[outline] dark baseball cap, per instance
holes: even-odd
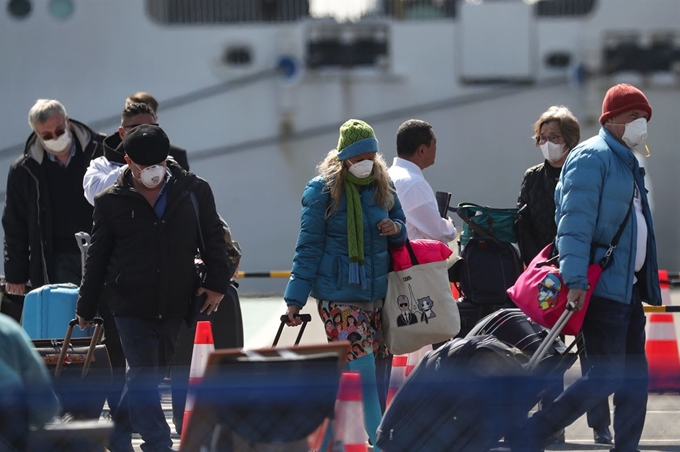
[[[170,146],[169,140],[165,132],[159,126],[148,124],[143,124],[134,128],[127,133],[123,141],[123,149],[130,159],[137,164],[146,166],[161,163],[167,158]]]

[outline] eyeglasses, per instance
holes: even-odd
[[[543,144],[547,141],[549,141],[553,143],[554,144],[563,144],[559,141],[563,140],[563,136],[556,135],[552,135],[548,137],[542,136],[536,138],[536,143],[539,144]]]
[[[400,307],[404,307],[408,306],[408,303],[399,303],[399,304]]]
[[[157,123],[149,123],[145,124],[136,124],[124,126],[121,127],[124,129],[132,129],[137,127],[141,125],[146,125],[159,126],[159,124]]]

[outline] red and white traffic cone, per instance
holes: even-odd
[[[414,352],[408,354],[407,363],[406,365],[405,376],[408,377],[420,361],[428,352],[432,350],[432,345],[427,345]]]
[[[210,321],[199,321],[197,323],[189,376],[187,396],[180,440],[180,447],[184,441],[188,429],[191,413],[193,407],[195,395],[193,390],[201,381],[205,371],[209,355],[215,350],[214,341]]]
[[[668,306],[672,304],[671,301],[671,297],[670,282],[669,275],[667,270],[659,270],[659,274],[660,290],[662,297],[662,303],[664,306]]]
[[[335,439],[334,444],[342,447],[342,452],[367,452],[366,435],[365,431],[363,405],[362,400],[361,377],[359,373],[350,372],[346,372],[341,375],[338,396],[335,408],[334,435]]]
[[[680,390],[680,359],[674,321],[672,313],[652,313],[649,318],[650,325],[646,343],[646,350],[649,372],[649,390],[654,392],[675,391]]]
[[[406,371],[408,360],[408,355],[394,355],[392,359],[392,364],[386,402],[387,406],[389,406],[393,398],[406,379]]]

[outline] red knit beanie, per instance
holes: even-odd
[[[628,84],[617,84],[608,90],[604,98],[602,105],[602,114],[600,118],[600,124],[604,124],[610,118],[625,112],[637,109],[643,110],[648,113],[647,122],[651,119],[652,113],[652,109],[645,95],[640,90],[633,86]]]

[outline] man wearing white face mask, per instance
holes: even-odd
[[[209,314],[218,309],[234,269],[228,261],[223,227],[208,182],[184,170],[174,160],[168,160],[169,140],[161,128],[154,125],[140,125],[127,133],[123,143],[127,167],[113,185],[96,196],[93,217],[92,244],[89,250],[77,308],[80,327],[86,326],[96,314],[103,295],[114,318],[128,365],[127,380],[117,409],[113,414],[115,428],[110,440],[110,451],[131,451],[131,431],[138,431],[145,442],[144,450],[171,450],[170,430],[161,408],[157,386],[166,374],[174,353],[182,322],[187,314],[191,297],[205,294],[206,298],[200,311]],[[197,247],[207,268],[207,275],[198,290],[194,258]],[[195,196],[198,208],[194,207],[191,194]]]
[[[643,301],[653,305],[661,305],[654,229],[645,186],[645,173],[633,154],[633,149],[644,143],[646,133],[641,126],[651,119],[652,109],[646,97],[639,89],[627,84],[619,84],[609,89],[602,104],[601,127],[598,135],[578,145],[569,155],[562,170],[555,194],[557,234],[560,273],[568,290],[568,299],[582,309],[588,287],[586,275],[588,265],[601,260],[617,235],[619,239],[612,254],[611,265],[605,269],[593,290],[582,328],[586,355],[591,367],[585,376],[570,385],[548,409],[535,413],[511,441],[513,451],[532,452],[542,450],[543,441],[553,432],[565,427],[614,392],[614,451],[637,451],[645,421],[648,381],[648,370],[645,352],[645,316],[642,305]]]
[[[95,132],[84,124],[69,118],[63,105],[57,100],[39,99],[29,111],[28,120],[33,131],[27,140],[24,154],[10,166],[7,184],[6,201],[2,220],[5,234],[4,252],[4,265],[7,283],[6,292],[24,294],[29,281],[34,288],[45,284],[71,282],[79,285],[81,278],[81,262],[80,253],[74,234],[80,231],[90,232],[92,221],[92,208],[83,197],[82,178],[91,160],[102,155],[102,144],[104,136]]]

